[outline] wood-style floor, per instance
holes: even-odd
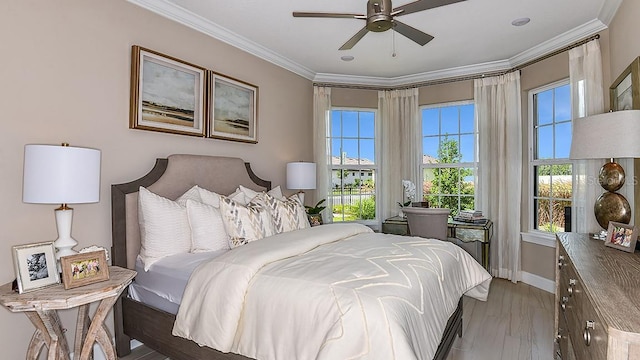
[[[456,339],[447,360],[553,360],[553,295],[546,292],[522,283],[514,284],[508,281],[500,279],[494,279],[491,284],[489,297],[487,303],[468,298],[464,298],[464,310],[463,337]],[[120,359],[131,360],[167,360],[167,358],[142,346],[133,350],[130,355]]]

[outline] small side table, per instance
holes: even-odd
[[[485,269],[489,270],[490,258],[490,245],[493,234],[493,224],[491,220],[481,223],[468,223],[449,220],[448,225],[448,240],[458,245],[471,254]],[[401,235],[410,235],[406,218],[395,216],[385,220],[382,225],[382,233]]]
[[[137,274],[135,271],[115,266],[110,266],[109,271],[110,279],[101,282],[67,290],[61,284],[21,294],[13,291],[11,282],[0,286],[0,304],[13,312],[22,312],[26,315],[36,328],[29,345],[26,356],[26,360],[36,360],[44,345],[48,348],[48,360],[69,360],[69,347],[63,333],[63,329],[57,310],[68,309],[78,307],[74,349],[74,358],[82,360],[90,359],[92,355],[93,344],[98,342],[108,360],[116,360],[115,348],[108,330],[104,323],[107,314],[123,291]],[[89,313],[89,305],[99,300],[99,304],[92,318]]]

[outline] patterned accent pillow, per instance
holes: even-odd
[[[229,245],[231,249],[275,234],[272,218],[267,208],[260,204],[254,203],[243,205],[227,197],[221,197],[220,206],[223,222],[229,238]]]
[[[275,232],[279,233],[306,228],[310,226],[304,207],[300,201],[297,194],[282,200],[265,193],[261,193],[252,201],[263,205],[269,210],[274,224]]]

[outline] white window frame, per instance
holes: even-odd
[[[528,93],[528,158],[529,184],[528,188],[529,210],[528,230],[529,232],[542,237],[554,238],[555,242],[555,235],[551,232],[536,229],[535,212],[535,177],[534,167],[542,165],[552,165],[571,164],[572,170],[575,169],[575,163],[568,158],[536,160],[534,158],[535,139],[534,134],[534,95],[565,85],[570,85],[570,79],[566,78],[529,90]],[[575,217],[574,200],[570,198],[572,217]],[[573,124],[573,113],[570,120]],[[574,190],[574,185],[572,182],[572,193]],[[555,133],[553,143],[555,148]]]
[[[476,204],[478,200],[478,190],[477,186],[479,160],[478,157],[479,138],[477,112],[475,101],[471,100],[459,101],[434,104],[420,106],[419,110],[420,116],[420,129],[417,130],[421,132],[420,161],[420,171],[421,181],[420,192],[422,195],[422,188],[424,181],[424,173],[425,169],[445,168],[469,168],[473,169],[474,183],[474,204]],[[423,109],[428,109],[441,108],[455,106],[463,106],[465,105],[474,105],[474,130],[475,144],[474,149],[473,162],[462,162],[455,164],[448,163],[446,164],[424,164],[422,161],[422,156],[424,152],[422,145],[422,140],[425,136],[422,136],[422,128],[423,124],[422,113]],[[438,135],[442,136],[440,130]],[[460,197],[459,193],[455,196]]]
[[[335,111],[345,111],[368,112],[374,113],[374,152],[375,160],[373,165],[335,165],[331,163],[328,182],[331,187],[329,195],[332,196],[333,186],[332,179],[333,171],[339,169],[356,171],[358,174],[364,172],[368,174],[367,170],[372,169],[375,188],[374,194],[376,207],[375,211],[376,215],[374,219],[347,221],[340,222],[354,222],[363,224],[371,227],[378,228],[380,221],[380,186],[378,181],[380,174],[380,163],[381,129],[378,109],[374,108],[346,107],[331,107],[330,111],[330,116],[328,116],[327,133],[327,146],[331,157],[333,156],[332,139],[333,139],[331,130],[332,120],[331,114]],[[332,209],[329,210],[333,217]]]

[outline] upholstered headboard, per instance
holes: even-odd
[[[149,173],[138,179],[127,183],[112,185],[112,264],[123,267],[133,269],[140,249],[140,233],[138,221],[138,188],[142,186],[159,195],[174,200],[195,185],[220,194],[227,195],[233,193],[239,185],[258,191],[271,190],[271,182],[259,178],[252,171],[249,164],[238,158],[212,156],[179,154],[170,156],[166,159],[157,159],[154,167]]]

